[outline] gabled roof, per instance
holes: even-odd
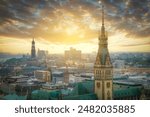
[[[99,51],[97,55],[95,65],[110,65],[110,60],[109,53],[107,48],[102,48],[100,49],[99,50]]]

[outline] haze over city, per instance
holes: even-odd
[[[0,30],[0,100],[80,100],[145,100],[150,99],[150,39],[150,8],[149,10],[150,4],[149,0],[139,1],[141,0],[132,1],[134,0],[100,0],[102,1],[94,0],[18,0],[0,0],[0,7],[0,21],[1,25]]]
[[[150,52],[150,39],[149,41],[150,35],[150,4],[149,0],[138,0],[134,1],[130,0],[102,0],[99,5],[97,0],[18,0],[20,1],[12,0],[0,0],[0,26],[0,52],[5,53],[15,53],[13,54],[22,53],[30,53],[31,43],[33,37],[35,38],[36,44],[36,50],[38,48],[47,50],[51,53],[62,53],[66,50],[72,47],[79,49],[84,53],[92,52],[97,51],[98,45],[98,35],[100,30],[101,20],[101,9],[102,3],[105,7],[105,23],[108,34],[109,52]]]

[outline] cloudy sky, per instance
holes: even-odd
[[[109,52],[114,52],[150,52],[150,0],[101,0],[100,5],[97,0],[0,0],[0,52],[19,53],[30,53],[31,43],[33,36],[35,39],[36,45],[36,49],[42,49],[47,50],[51,53],[62,53],[66,50],[72,47],[79,49],[86,53],[89,52],[97,51],[98,45],[98,37],[99,31],[101,27],[101,5],[103,4],[105,8],[105,27],[108,33]]]

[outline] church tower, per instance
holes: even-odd
[[[95,94],[97,94],[98,99],[101,100],[111,100],[112,98],[113,80],[112,82],[113,74],[113,68],[111,62],[109,53],[108,48],[108,44],[107,39],[108,41],[107,33],[105,32],[104,19],[104,8],[102,5],[102,24],[101,31],[99,35],[99,42],[98,46],[99,46],[97,55],[96,60],[94,66],[94,72],[95,88]]]
[[[35,58],[36,56],[35,44],[34,37],[32,41],[31,54],[31,58]]]

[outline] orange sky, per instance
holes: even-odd
[[[85,1],[73,0],[69,2],[66,0],[62,2],[47,1],[32,3],[33,1],[24,5],[22,0],[18,1],[18,3],[10,2],[6,2],[0,6],[2,13],[0,19],[1,26],[0,29],[0,52],[17,53],[30,53],[31,47],[31,42],[33,37],[35,37],[36,46],[36,50],[41,49],[47,50],[51,53],[62,53],[71,47],[81,50],[83,53],[87,53],[97,51],[98,45],[98,33],[101,27],[101,6],[96,2],[91,0]],[[147,3],[142,3],[139,1],[133,3],[128,1],[126,2],[120,2],[116,3],[111,0],[107,2],[102,1],[105,6],[105,27],[108,34],[108,46],[110,52],[150,52],[150,34],[149,30],[150,24],[148,21],[150,16],[146,8]],[[12,8],[7,7],[12,5]],[[19,4],[20,6],[16,5]]]

